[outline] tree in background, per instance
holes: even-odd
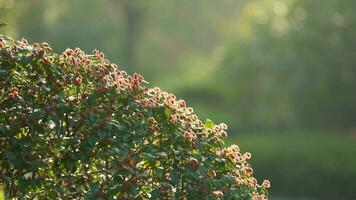
[[[136,55],[137,49],[142,32],[145,16],[145,12],[147,8],[147,2],[142,0],[135,1],[125,0],[108,0],[113,6],[113,12],[117,13],[120,8],[123,13],[125,17],[126,43],[124,46],[126,50],[126,54],[125,56],[127,65],[132,72],[136,66]]]
[[[98,48],[106,52],[108,57],[114,61],[123,63],[122,67],[132,72],[139,70],[154,83],[164,88],[168,88],[183,97],[190,100],[203,117],[215,117],[221,121],[228,121],[234,130],[248,130],[253,131],[298,128],[351,128],[355,120],[354,93],[355,81],[354,52],[354,16],[352,8],[355,3],[346,0],[284,1],[268,0],[244,1],[224,0],[220,1],[204,0],[191,1],[183,0],[166,1],[158,0],[143,3],[142,1],[110,0],[105,1],[79,0],[74,2],[66,0],[58,1],[39,1],[4,0],[0,2],[0,13],[1,21],[6,21],[10,25],[0,30],[5,33],[31,38],[35,41],[49,41],[56,50],[80,46],[86,51]]]
[[[311,128],[349,128],[353,126],[356,119],[356,108],[353,104],[356,100],[356,87],[354,45],[356,39],[352,36],[356,33],[354,27],[356,22],[352,8],[355,3],[351,1],[306,1],[275,1],[257,2],[245,8],[248,28],[243,30],[234,44],[230,47],[225,59],[221,72],[235,88],[234,91],[237,95],[233,102],[237,106],[235,111],[244,123],[251,122],[251,127],[260,128],[306,127]],[[243,31],[248,32],[244,36]]]

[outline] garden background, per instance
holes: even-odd
[[[187,101],[189,106],[193,107],[201,118],[210,118],[217,122],[226,122],[229,126],[228,143],[237,143],[243,151],[251,151],[253,155],[252,163],[258,180],[268,179],[272,182],[271,199],[356,199],[356,104],[356,0],[287,0],[283,1],[269,0],[103,0],[0,0],[0,22],[7,22],[6,26],[0,26],[0,33],[19,39],[24,36],[31,42],[47,41],[58,53],[69,48],[80,47],[89,53],[96,48],[102,50],[110,60],[119,64],[121,68],[131,72],[140,72],[151,85],[176,94]]]

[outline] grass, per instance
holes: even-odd
[[[353,191],[356,186],[356,161],[355,157],[356,153],[356,137],[345,133],[338,133],[304,132],[302,133],[278,133],[239,135],[230,137],[228,143],[235,143],[239,145],[242,151],[250,151],[253,155],[251,162],[254,168],[256,177],[260,180],[268,178],[272,182],[271,197],[287,197],[295,199],[356,199],[356,193]]]

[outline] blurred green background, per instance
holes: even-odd
[[[356,0],[168,0],[0,0],[0,22],[5,22],[9,25],[0,28],[0,33],[19,39],[24,36],[31,42],[47,41],[58,53],[69,47],[80,47],[89,53],[96,48],[105,52],[108,59],[120,64],[121,68],[133,73],[137,71],[143,74],[152,86],[158,86],[186,100],[195,110],[202,119],[210,118],[217,122],[226,122],[229,126],[229,134],[228,143],[236,143],[245,151],[252,151],[253,157],[252,162],[257,178],[261,181],[267,177],[272,182],[271,199],[356,199],[356,13]]]

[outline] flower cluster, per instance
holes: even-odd
[[[250,153],[241,153],[237,145],[226,147],[223,140],[227,137],[227,124],[215,124],[212,120],[201,121],[184,100],[178,99],[175,95],[162,91],[158,88],[149,88],[140,74],[129,75],[114,64],[108,61],[103,53],[97,50],[88,55],[78,48],[65,50],[62,54],[55,54],[46,42],[30,44],[24,39],[16,41],[4,36],[0,36],[0,184],[4,184],[8,198],[67,199],[245,199],[267,199],[270,183],[266,180],[260,185],[253,176],[253,171],[248,161],[251,157]]]

